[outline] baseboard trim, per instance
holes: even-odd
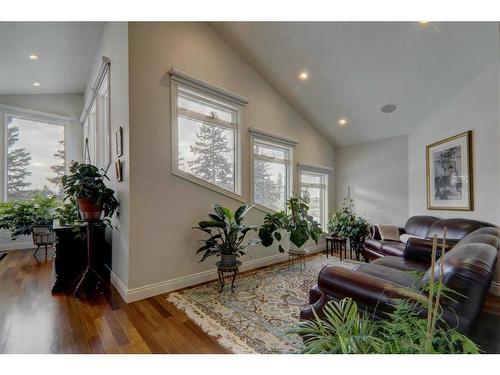
[[[210,281],[216,280],[216,268],[209,270],[160,282],[130,289],[127,289],[124,283],[111,271],[111,283],[118,291],[126,303],[130,303],[158,295],[185,288]],[[289,255],[280,253],[266,257],[245,261],[240,268],[241,271],[247,271],[285,261]],[[322,244],[306,248],[309,253],[316,253],[325,250],[324,244]]]
[[[495,295],[500,297],[500,283],[494,282],[492,282],[491,285],[490,289],[490,293],[494,294]]]
[[[30,249],[34,249],[35,247],[32,242],[21,242],[17,243],[13,242],[14,243],[10,243],[0,244],[0,251],[12,251]]]

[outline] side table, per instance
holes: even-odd
[[[219,260],[218,262],[216,262],[218,277],[220,285],[220,289],[219,292],[220,294],[223,290],[225,285],[225,277],[232,275],[231,288],[231,292],[234,293],[234,285],[236,277],[237,276],[239,272],[239,268],[241,265],[241,261],[237,261],[235,265],[233,266],[223,266]]]
[[[327,257],[328,259],[329,250],[331,250],[331,254],[333,257],[333,254],[338,252],[340,256],[340,261],[342,261],[342,253],[344,250],[344,258],[347,258],[347,239],[345,238],[336,237],[330,236],[325,237],[326,243],[326,249]],[[350,251],[351,258],[352,260],[352,248]]]

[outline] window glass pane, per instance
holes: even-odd
[[[38,194],[47,195],[61,195],[61,178],[65,173],[64,126],[7,116],[7,200],[26,199]]]
[[[232,192],[236,191],[234,179],[235,173],[235,159],[234,155],[235,145],[235,131],[206,124],[179,116],[178,121],[178,168],[183,171]]]
[[[227,122],[234,123],[233,118],[234,112],[232,111],[226,110],[213,104],[204,102],[193,98],[182,96],[178,96],[178,107],[199,113],[205,116],[212,117],[212,115],[216,118]]]
[[[276,211],[280,211],[285,209],[285,201],[287,197],[287,168],[285,164],[275,163],[259,160],[254,160],[254,201],[258,204]]]
[[[301,177],[301,181],[302,183],[313,184],[323,184],[323,176],[319,174],[312,173],[302,172]]]
[[[302,196],[309,198],[309,215],[311,215],[316,222],[322,224],[322,204],[323,206],[322,199],[321,188],[314,188],[308,187],[306,188],[302,188]]]
[[[255,143],[254,148],[254,153],[257,155],[265,156],[267,157],[285,160],[288,160],[288,151],[277,147],[272,147],[274,146],[259,143]]]

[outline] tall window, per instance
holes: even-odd
[[[326,231],[327,218],[328,212],[328,173],[303,167],[300,167],[300,186],[301,194],[309,199],[310,208],[309,213],[322,227]]]
[[[174,146],[175,152],[174,171],[184,177],[193,178],[199,183],[210,185],[231,193],[240,194],[238,155],[238,142],[239,110],[230,103],[210,95],[177,84],[176,88],[174,130]]]
[[[26,116],[6,114],[4,118],[5,128],[5,148],[6,152],[5,159],[6,172],[5,185],[5,196],[6,200],[27,199],[37,194],[46,195],[60,195],[62,187],[61,178],[65,172],[65,129],[64,125],[49,122]]]
[[[284,143],[272,141],[254,135],[253,140],[253,202],[268,209],[275,211],[286,210],[285,202],[290,196],[292,188],[292,177],[291,162],[293,154],[293,146]]]

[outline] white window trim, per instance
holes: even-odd
[[[6,119],[10,116],[38,122],[52,124],[64,127],[64,135],[65,169],[67,173],[69,170],[70,159],[68,143],[70,142],[71,130],[71,119],[70,117],[58,115],[40,111],[28,109],[24,109],[19,107],[3,105],[0,104],[0,128],[1,132],[0,153],[0,178],[1,182],[0,187],[0,196],[2,201],[7,202],[7,159],[6,155],[7,149],[7,123]]]
[[[171,79],[171,147],[172,151],[171,156],[171,173],[179,177],[234,199],[245,204],[242,194],[241,157],[241,144],[242,110],[243,106],[248,103],[247,99],[239,95],[195,77],[174,67],[169,72]],[[229,128],[235,132],[235,148],[234,159],[235,170],[234,193],[183,171],[178,168],[178,146],[177,142],[178,134],[178,117],[179,113],[177,105],[178,88],[183,88],[189,91],[199,92],[215,101],[224,101],[223,105],[236,112],[237,123],[233,124],[215,119],[211,120],[214,126],[220,126]]]
[[[273,145],[278,145],[289,150],[288,172],[287,185],[288,188],[286,194],[285,200],[288,200],[291,196],[294,189],[294,156],[295,146],[299,142],[291,138],[285,137],[260,129],[250,128],[250,179],[250,200],[252,205],[263,212],[272,214],[278,212],[272,209],[255,202],[254,193],[254,164],[255,160],[254,147],[256,141]],[[266,159],[266,156],[260,156],[259,159]],[[270,161],[276,162],[278,160],[269,158]],[[286,212],[286,207],[283,208]]]
[[[322,228],[325,233],[327,233],[327,226],[329,210],[329,206],[330,184],[330,177],[334,168],[302,162],[297,163],[298,171],[298,190],[301,194],[302,190],[302,187],[321,187],[321,184],[316,184],[302,183],[302,172],[306,172],[326,175],[327,180],[324,199],[325,199],[323,210],[323,223]]]

